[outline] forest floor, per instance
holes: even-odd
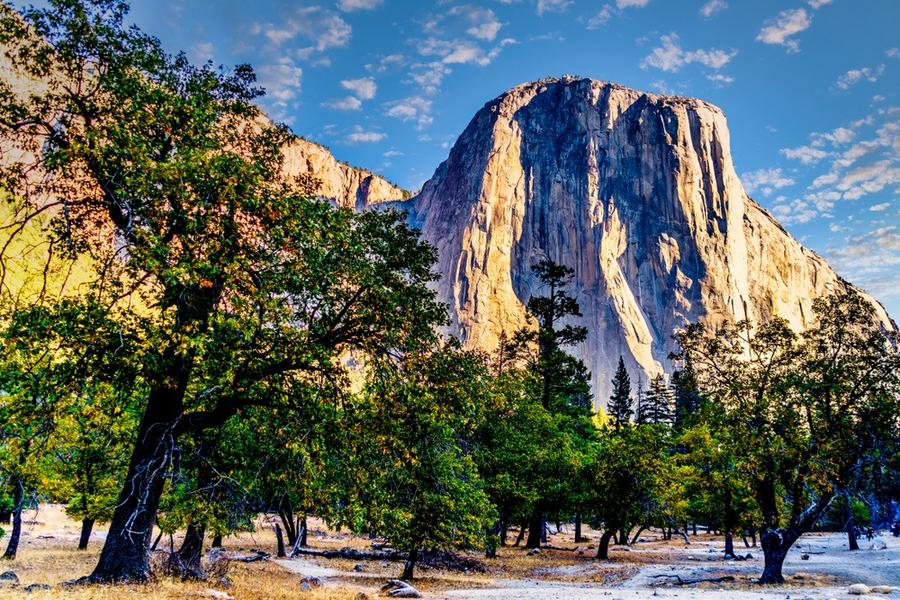
[[[656,532],[643,532],[640,541],[631,547],[611,546],[611,561],[601,563],[595,560],[597,532],[585,530],[591,541],[575,545],[571,529],[563,532],[550,536],[549,544],[554,547],[529,556],[522,548],[500,547],[496,559],[482,559],[473,552],[469,557],[482,560],[484,571],[461,572],[418,566],[414,584],[426,597],[448,599],[487,598],[502,600],[605,598],[619,600],[654,597],[697,598],[708,600],[763,600],[848,598],[847,587],[854,583],[894,586],[895,590],[889,597],[873,594],[872,598],[900,598],[900,539],[883,534],[871,541],[860,540],[861,551],[848,552],[846,534],[806,534],[793,548],[785,564],[786,585],[762,588],[754,584],[762,569],[762,551],[747,547],[737,538],[735,551],[753,558],[741,561],[723,561],[723,538],[706,534],[691,537],[689,546],[680,537],[666,541]],[[13,571],[19,579],[18,586],[0,585],[0,600],[26,597],[25,588],[31,584],[48,584],[50,590],[40,589],[26,595],[30,598],[103,599],[172,598],[338,600],[378,596],[380,586],[402,570],[402,562],[309,558],[230,563],[227,586],[220,581],[188,582],[161,576],[145,586],[93,586],[65,587],[62,583],[89,573],[96,561],[106,530],[97,527],[86,551],[76,550],[80,524],[68,519],[59,506],[42,506],[39,511],[27,513],[18,557],[13,561],[0,561],[0,572]],[[239,556],[261,550],[273,553],[275,543],[270,524],[260,519],[256,532],[225,537],[225,552]],[[370,548],[373,541],[329,530],[321,523],[312,519],[309,543],[313,549]],[[734,580],[679,586],[676,576],[691,579],[731,576]],[[172,540],[163,537],[159,547],[179,546],[178,535]]]

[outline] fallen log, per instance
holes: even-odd
[[[676,579],[675,585],[692,585],[700,583],[713,583],[729,581],[734,581],[734,576],[728,576],[705,578],[683,578],[679,575],[675,574],[661,574],[652,576],[652,578],[663,578],[663,577]]]

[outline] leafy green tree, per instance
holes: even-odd
[[[900,434],[900,365],[896,336],[880,327],[869,301],[854,291],[826,295],[814,302],[815,323],[803,335],[794,334],[783,320],[775,319],[753,326],[747,321],[711,332],[696,324],[680,334],[681,356],[693,363],[701,393],[719,406],[742,469],[749,482],[760,512],[761,541],[765,562],[760,584],[783,583],[782,565],[789,548],[824,514],[834,497],[849,485],[863,465],[886,458],[878,451]]]
[[[471,443],[487,385],[483,356],[459,350],[454,342],[434,351],[405,357],[403,369],[377,373],[359,398],[354,410],[354,430],[359,440],[354,449],[356,487],[346,520],[358,531],[384,536],[394,546],[409,553],[401,578],[412,579],[419,552],[423,549],[444,549],[484,545],[486,531],[497,519],[476,468]]]
[[[170,56],[162,50],[159,41],[125,24],[127,5],[117,0],[51,0],[46,7],[16,11],[4,3],[0,9],[0,41],[13,72],[43,84],[24,93],[9,81],[0,82],[0,133],[15,146],[30,151],[46,174],[38,182],[28,179],[32,165],[20,163],[2,168],[0,186],[17,194],[8,198],[19,225],[44,213],[53,214],[53,244],[74,255],[89,255],[97,270],[89,291],[121,326],[121,338],[141,341],[127,362],[139,364],[146,394],[135,443],[104,547],[90,581],[144,581],[148,576],[151,535],[168,472],[180,441],[218,427],[251,407],[278,404],[309,383],[309,374],[341,373],[339,357],[351,349],[380,357],[433,336],[433,325],[445,317],[429,288],[434,254],[395,212],[355,214],[313,199],[314,190],[281,177],[282,146],[291,136],[282,128],[267,125],[253,101],[260,96],[251,68],[242,65],[230,72],[191,65],[183,55]],[[86,345],[78,336],[61,336],[68,360],[77,362]]]
[[[78,548],[86,550],[94,524],[108,522],[112,515],[127,467],[128,455],[138,423],[137,398],[122,398],[119,392],[130,393],[132,389],[117,390],[108,383],[98,383],[80,388],[78,393],[59,406],[55,414],[56,426],[50,441],[51,452],[47,456],[50,463],[46,470],[52,482],[44,487],[54,495],[61,496],[67,503],[66,511],[68,515],[81,521],[82,525]]]
[[[593,458],[591,513],[594,517],[596,526],[603,530],[598,548],[597,559],[608,560],[609,541],[620,531],[629,531],[636,526],[648,524],[659,518],[660,499],[664,489],[668,485],[667,478],[670,471],[665,432],[660,430],[661,426],[652,426],[627,427],[616,430],[607,429],[601,439]]]
[[[735,452],[735,445],[729,436],[734,433],[730,428],[717,426],[717,418],[704,418],[701,423],[682,431],[678,439],[680,452],[673,455],[675,463],[681,467],[681,475],[688,504],[687,511],[693,520],[723,531],[725,538],[725,558],[736,558],[733,542],[734,533],[748,527],[752,528],[758,517],[758,511],[744,468]]]
[[[630,423],[634,411],[632,407],[633,403],[631,395],[631,384],[629,375],[625,367],[623,358],[620,356],[617,369],[614,377],[612,381],[612,393],[608,407],[608,413],[616,430],[619,430]]]

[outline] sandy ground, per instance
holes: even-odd
[[[560,563],[556,556],[541,555],[522,558],[533,563],[531,571],[536,577],[511,578],[502,576],[502,566],[486,575],[442,574],[436,577],[427,576],[429,586],[445,588],[427,592],[426,597],[451,599],[464,598],[574,600],[608,597],[612,600],[625,600],[654,597],[750,600],[785,599],[807,600],[837,598],[859,598],[846,594],[849,584],[888,585],[899,588],[889,595],[872,594],[876,598],[900,597],[900,539],[882,534],[872,542],[860,541],[861,551],[848,552],[846,535],[812,533],[801,538],[786,560],[784,570],[788,582],[783,586],[761,588],[753,582],[762,570],[762,554],[757,548],[745,548],[739,543],[740,552],[752,554],[752,559],[741,561],[723,561],[721,557],[725,543],[721,540],[701,535],[686,546],[681,542],[646,541],[631,548],[613,548],[613,565],[605,565],[590,559],[588,554]],[[379,575],[345,570],[329,565],[332,561],[304,559],[277,561],[286,569],[304,576],[315,576],[327,581],[355,581],[365,588],[371,579],[381,580]],[[734,582],[708,583],[688,587],[675,585],[675,575],[687,578],[734,576]]]
[[[762,555],[758,548],[747,548],[737,539],[736,550],[753,558],[742,561],[723,561],[724,539],[707,535],[691,536],[690,546],[679,539],[665,541],[656,533],[647,531],[633,547],[612,546],[611,561],[601,563],[592,558],[597,549],[593,541],[575,545],[569,530],[550,537],[552,547],[536,555],[527,555],[522,548],[502,547],[496,559],[484,560],[485,572],[465,573],[418,567],[414,584],[429,599],[569,599],[606,598],[613,600],[660,597],[717,600],[816,600],[860,598],[846,594],[848,585],[856,583],[897,586],[893,594],[869,596],[873,598],[900,598],[900,539],[882,534],[874,542],[860,541],[861,551],[848,552],[845,534],[809,534],[803,537],[789,554],[784,570],[787,581],[784,586],[761,588],[753,582],[762,571]],[[37,513],[27,513],[19,559],[0,563],[0,571],[14,570],[23,584],[39,582],[53,585],[53,590],[27,595],[36,598],[179,598],[203,595],[212,584],[160,580],[149,586],[91,588],[74,592],[58,586],[60,582],[90,572],[106,534],[102,526],[92,535],[90,551],[77,552],[78,524],[68,520],[58,506],[46,506]],[[396,562],[301,558],[241,564],[233,572],[234,585],[223,589],[234,598],[270,599],[307,598],[314,600],[353,599],[361,591],[375,598],[386,579],[398,576],[403,564]],[[275,549],[270,522],[260,518],[255,532],[226,537],[226,550],[235,553]],[[316,548],[368,548],[373,541],[330,530],[316,520],[311,520],[310,546]],[[675,585],[675,574],[685,578],[733,576],[735,581],[684,586]],[[0,599],[25,597],[21,590],[0,588]],[[316,577],[322,585],[306,592],[303,577]],[[598,533],[588,530],[587,535],[596,541]],[[171,542],[176,548],[181,541],[177,535]]]

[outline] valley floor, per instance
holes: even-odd
[[[688,546],[680,538],[664,542],[656,532],[645,532],[641,541],[631,547],[612,546],[611,561],[602,564],[594,559],[595,543],[574,544],[571,529],[549,539],[552,548],[529,556],[521,548],[501,547],[497,558],[484,561],[486,571],[466,573],[419,567],[414,585],[428,598],[443,599],[489,598],[501,600],[606,598],[620,600],[654,597],[750,600],[847,598],[847,586],[854,583],[900,587],[900,539],[882,533],[872,542],[860,540],[861,551],[848,552],[845,534],[808,534],[795,546],[785,564],[786,585],[763,589],[752,583],[762,570],[762,555],[758,548],[745,548],[738,538],[735,550],[753,557],[743,561],[722,561],[723,538],[704,534],[692,537]],[[291,599],[331,600],[376,597],[385,579],[397,576],[403,565],[395,562],[308,558],[231,564],[227,574],[232,583],[226,588],[214,582],[184,582],[163,577],[145,586],[97,586],[68,588],[59,585],[65,581],[91,572],[106,533],[98,527],[87,551],[75,550],[80,525],[66,518],[59,506],[42,506],[38,512],[27,514],[19,555],[15,561],[0,561],[0,571],[14,571],[19,579],[18,587],[0,585],[0,600],[22,597],[26,585],[38,583],[52,586],[29,594],[29,598],[114,599],[146,598]],[[235,555],[248,554],[255,550],[273,551],[275,543],[270,524],[260,520],[257,531],[225,538],[225,551]],[[367,548],[372,541],[327,530],[321,523],[313,521],[309,541],[312,548]],[[687,579],[733,576],[733,581],[677,586],[677,576]],[[179,545],[178,535],[173,540],[163,539],[160,546]],[[900,590],[889,596],[871,596],[900,598]],[[587,535],[596,540],[596,532],[587,531]]]

